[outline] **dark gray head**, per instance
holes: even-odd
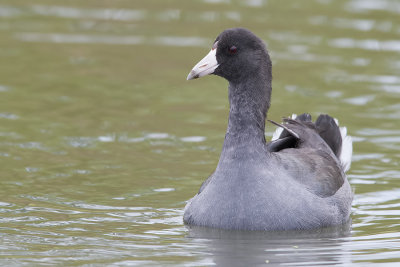
[[[258,127],[264,131],[264,127],[266,114],[270,104],[272,74],[271,73],[271,62],[263,41],[247,29],[239,28],[232,28],[224,31],[217,37],[210,52],[198,63],[193,68],[186,79],[190,80],[210,74],[214,74],[226,78],[229,82],[230,120],[229,129],[232,130],[231,124],[237,122],[239,129],[243,123],[252,122],[257,122]],[[234,115],[239,112],[241,115]]]
[[[208,74],[214,74],[225,78],[231,82],[244,81],[251,77],[258,75],[266,76],[267,80],[271,80],[271,63],[268,53],[262,40],[248,30],[243,28],[232,28],[222,32],[216,39],[209,54],[196,65],[189,74],[187,78],[188,80],[198,78]]]

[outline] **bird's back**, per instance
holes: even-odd
[[[267,144],[264,148],[255,148],[245,150],[252,152],[240,157],[240,150],[232,158],[220,163],[217,169],[204,184],[199,192],[188,204],[185,210],[184,221],[189,224],[229,229],[268,230],[308,229],[344,223],[349,217],[352,198],[352,193],[341,163],[338,157],[327,143],[319,134],[317,130],[309,125],[295,122],[295,126],[284,126],[297,133],[299,138],[295,146],[282,149],[278,151],[270,152]],[[285,138],[284,132],[281,137]]]

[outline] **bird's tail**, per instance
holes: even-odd
[[[346,127],[339,127],[338,119],[335,119],[328,115],[320,115],[314,123],[312,121],[311,114],[305,113],[298,116],[295,114],[292,115],[290,119],[283,120],[290,124],[290,120],[292,123],[299,122],[305,126],[314,129],[331,149],[336,156],[339,160],[345,173],[350,169],[352,153],[352,140],[351,136],[348,136]],[[290,136],[299,137],[295,129],[291,127],[279,127],[275,132],[272,139],[273,140],[281,139]]]

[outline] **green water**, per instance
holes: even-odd
[[[0,0],[0,265],[137,266],[236,266],[313,265],[396,266],[400,260],[400,75],[400,4],[396,0],[302,1],[254,0],[154,1],[102,1]],[[351,232],[284,234],[192,233],[182,224],[183,206],[216,167],[226,128],[228,109],[226,81],[214,76],[188,82],[185,78],[195,63],[208,52],[213,40],[224,28],[246,26],[266,41],[273,61],[273,94],[269,118],[278,121],[289,114],[307,112],[312,114],[329,113],[347,127],[354,140],[353,162],[348,176],[355,191]],[[275,128],[269,124],[266,133],[269,139]]]

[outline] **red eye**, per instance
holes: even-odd
[[[229,53],[231,54],[235,54],[237,51],[237,47],[235,46],[231,46],[229,49]]]

